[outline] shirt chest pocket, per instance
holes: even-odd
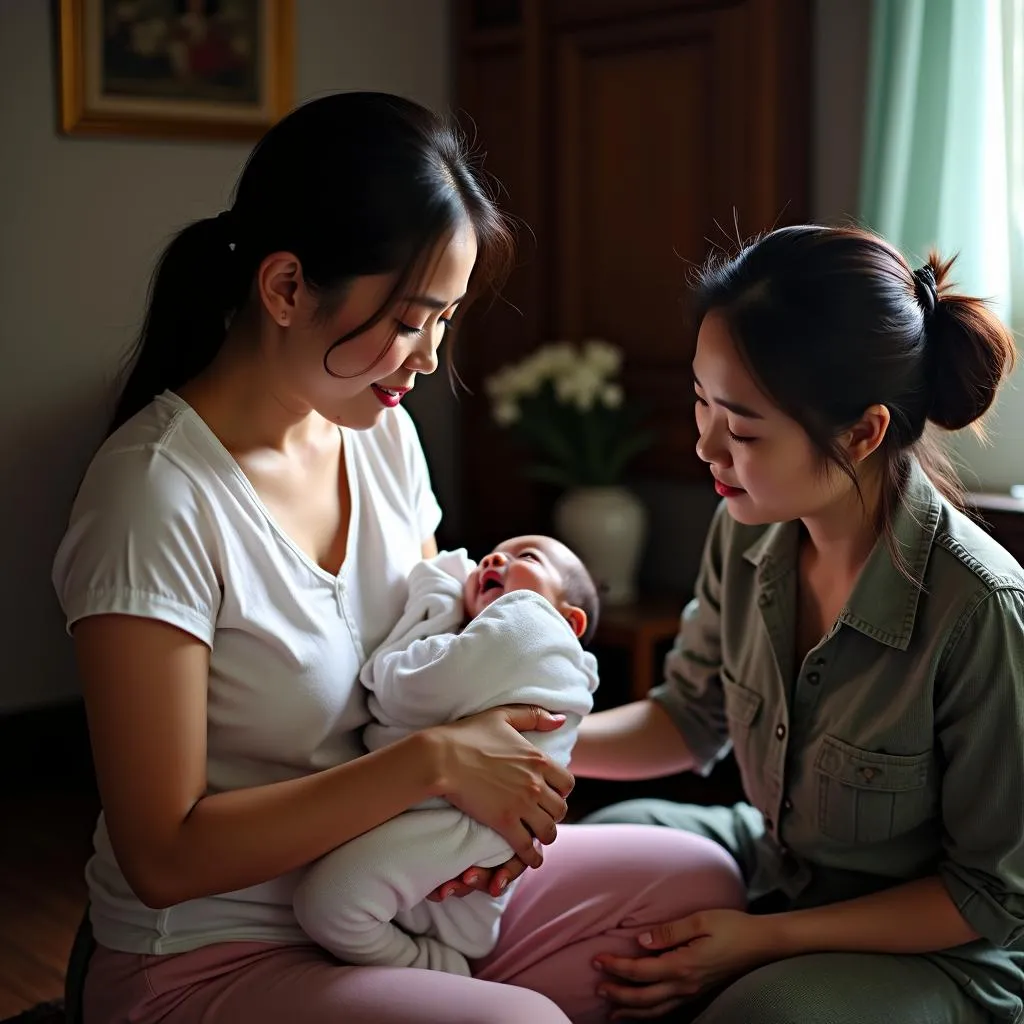
[[[722,687],[725,714],[732,732],[746,733],[757,718],[763,701],[762,696],[732,680],[724,671],[720,676]]]
[[[935,794],[929,784],[929,767],[932,761],[931,750],[915,755],[893,755],[864,750],[826,734],[813,763],[818,777],[818,819],[821,832],[832,839],[847,843],[872,843],[885,841],[910,830],[932,817],[934,813]]]

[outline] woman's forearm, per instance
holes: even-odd
[[[380,750],[334,768],[292,780],[208,796],[197,802],[178,830],[174,841],[162,846],[162,867],[152,874],[161,881],[150,891],[137,894],[153,906],[168,906],[189,899],[241,889],[299,868],[438,792],[440,758],[433,749],[430,732],[421,732]]]
[[[776,956],[785,957],[820,951],[848,951],[915,954],[945,950],[974,940],[980,937],[959,912],[939,876],[931,876],[870,895],[816,908],[771,915],[764,918]]]
[[[693,759],[681,734],[661,705],[649,700],[643,700],[586,716],[581,723],[570,766],[571,771],[577,776],[613,780],[637,780],[664,776],[692,769]]]

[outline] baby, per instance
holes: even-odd
[[[375,750],[420,729],[507,704],[529,704],[568,716],[561,729],[525,735],[560,764],[568,764],[580,719],[591,710],[598,681],[596,658],[583,648],[595,629],[598,610],[597,590],[581,561],[563,544],[545,535],[508,539],[474,566],[462,548],[419,563],[409,575],[409,595],[402,618],[364,667],[361,676],[373,720],[363,733],[368,750]],[[295,890],[294,907],[299,923],[309,936],[346,963],[422,967],[470,976],[469,960],[489,954],[497,941],[501,915],[515,882],[499,898],[480,892],[438,903],[426,901],[427,894],[472,866],[492,867],[506,862],[514,852],[499,835],[440,799],[423,803],[329,853],[308,870]]]

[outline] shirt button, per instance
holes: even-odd
[[[820,677],[819,673],[812,671],[807,674],[806,678],[808,683],[812,685],[816,685],[819,683]]]
[[[785,738],[786,733],[786,729],[785,725],[780,723],[776,728],[775,733],[777,739],[781,740]]]
[[[782,805],[784,810],[788,812],[793,809],[793,804],[790,798],[785,798]]]

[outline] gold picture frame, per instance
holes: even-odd
[[[117,0],[59,0],[60,128],[66,134],[147,136],[161,138],[250,139],[259,137],[291,108],[293,93],[294,39],[294,0],[148,0],[125,5]]]

